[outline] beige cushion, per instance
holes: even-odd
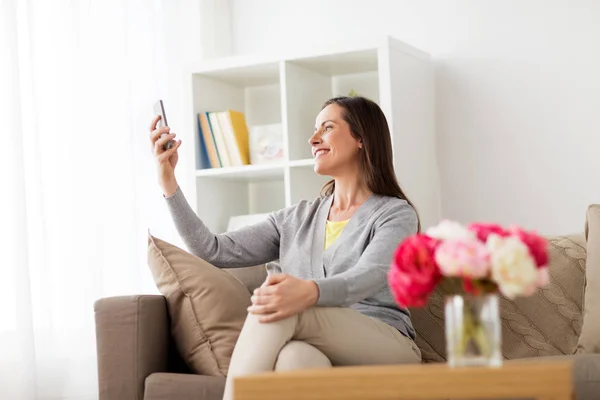
[[[585,231],[587,239],[587,261],[586,288],[584,314],[584,322],[578,344],[577,353],[600,353],[600,205],[592,205],[588,209]]]
[[[531,297],[522,297],[512,301],[501,296],[501,310],[503,343],[502,352],[505,359],[512,359],[526,357],[547,356],[574,353],[581,329],[586,255],[584,234],[549,237],[550,271],[551,283]],[[444,295],[437,289],[425,307],[411,309],[412,321],[417,332],[416,342],[421,348],[424,362],[445,362],[444,305]]]
[[[173,245],[149,235],[148,240],[148,263],[159,291],[166,297],[168,310],[171,320],[171,332],[179,353],[192,371],[198,374],[214,376],[226,376],[232,352],[247,315],[247,307],[251,304],[250,294],[245,286],[232,275]]]

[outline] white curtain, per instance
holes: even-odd
[[[146,263],[146,236],[149,228],[177,241],[157,184],[154,162],[150,153],[147,128],[152,117],[152,104],[157,97],[165,100],[170,125],[183,125],[183,66],[198,61],[200,53],[199,1],[69,0],[0,0],[0,399],[97,399],[97,377],[93,303],[101,297],[141,293],[157,293]],[[181,136],[192,144],[190,133]]]

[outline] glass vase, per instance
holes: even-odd
[[[501,323],[499,313],[499,300],[497,294],[486,294],[481,296],[463,295],[447,296],[445,303],[445,319],[447,360],[450,367],[473,366],[499,367],[502,363],[501,348]]]

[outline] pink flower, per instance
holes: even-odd
[[[435,252],[435,259],[443,275],[449,277],[462,277],[478,279],[484,278],[489,274],[490,270],[489,252],[485,244],[476,240],[465,241],[457,240],[447,240],[438,246]]]
[[[548,241],[542,237],[533,232],[528,232],[518,227],[513,227],[511,230],[511,234],[517,237],[528,247],[529,251],[534,259],[537,267],[540,268],[547,266],[549,262],[548,247]]]
[[[496,234],[502,237],[507,237],[510,233],[501,226],[497,224],[479,223],[473,223],[468,226],[468,229],[476,233],[478,239],[484,243],[486,243],[489,235],[492,234]]]
[[[394,255],[394,259],[388,274],[389,285],[396,302],[403,307],[418,307],[426,304],[429,296],[441,279],[440,271],[434,260],[434,253],[437,241],[423,234],[417,234],[409,237],[402,242],[397,249]]]

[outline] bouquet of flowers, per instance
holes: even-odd
[[[505,228],[496,224],[475,223],[465,226],[453,221],[445,220],[423,233],[412,235],[400,243],[396,251],[388,276],[391,290],[398,304],[407,307],[418,307],[426,304],[430,295],[438,284],[447,281],[457,284],[467,294],[476,295],[499,292],[511,300],[517,296],[528,296],[549,282],[548,266],[549,260],[547,240],[533,232],[526,231],[516,226]]]
[[[423,233],[412,235],[400,243],[395,253],[388,277],[391,290],[397,303],[405,307],[417,307],[425,305],[437,285],[444,285],[446,294],[453,294],[446,298],[445,314],[447,358],[450,366],[498,366],[502,364],[501,347],[501,328],[497,292],[511,299],[517,296],[528,296],[549,282],[548,265],[549,261],[548,242],[534,232],[529,232],[517,227],[505,228],[499,225],[477,223],[465,226],[447,219]]]

